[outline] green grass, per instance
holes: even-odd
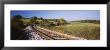
[[[22,20],[24,22],[30,22],[30,19],[19,19]]]
[[[100,38],[100,24],[88,23],[87,23],[73,22],[72,23],[61,26],[55,27],[51,26],[47,27],[44,28],[47,28],[51,30],[57,31],[62,33],[76,36],[81,37],[92,40],[99,40]]]
[[[30,19],[21,19],[19,20],[23,21],[23,23],[25,26],[29,24],[30,24]]]

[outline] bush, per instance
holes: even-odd
[[[23,25],[23,21],[19,20],[23,17],[19,15],[15,15],[17,16],[13,16],[13,18],[11,20],[11,40],[15,40],[19,38],[24,35],[23,32],[23,30],[25,26]]]

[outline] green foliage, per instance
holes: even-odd
[[[15,19],[19,19],[23,17],[20,15],[16,15],[11,18]]]
[[[35,23],[36,21],[36,17],[35,16],[31,18],[30,21],[31,23]]]
[[[30,19],[25,18],[23,19],[19,19],[24,22],[22,23],[26,26],[27,26],[31,24]]]

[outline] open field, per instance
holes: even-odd
[[[81,37],[92,40],[94,39],[95,41],[96,39],[99,40],[100,38],[100,24],[88,23],[74,22],[70,22],[72,23],[61,26],[53,26],[55,27],[51,26],[47,27],[49,26],[45,26],[45,28],[59,32],[66,34],[72,35],[76,36]],[[44,26],[43,25],[43,27],[44,27]]]

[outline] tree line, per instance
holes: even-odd
[[[66,20],[62,19],[64,18],[56,19],[45,19],[41,17],[42,18],[39,18],[35,16],[30,18],[30,23],[33,24],[41,25],[50,26],[61,26],[67,23]]]
[[[100,20],[82,20],[79,22],[90,23],[100,24]]]

